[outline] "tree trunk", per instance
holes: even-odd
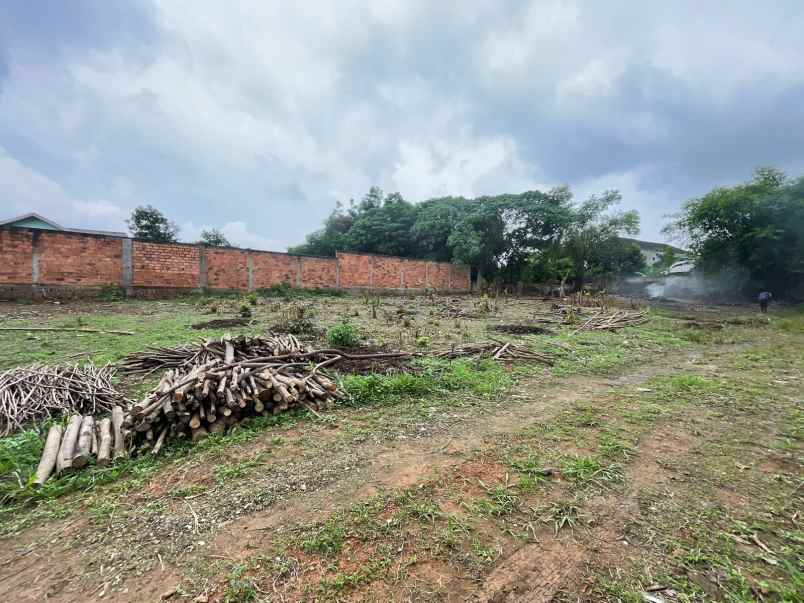
[[[112,441],[111,422],[111,418],[105,418],[100,421],[99,426],[100,435],[99,440],[97,456],[98,465],[103,466],[107,465],[110,462]]]
[[[41,459],[36,472],[36,478],[32,484],[36,487],[41,487],[47,480],[53,471],[56,464],[59,451],[62,433],[62,427],[59,425],[55,425],[50,428],[44,447]]]
[[[126,455],[125,451],[124,436],[123,438],[122,428],[124,417],[123,409],[119,406],[115,406],[112,411],[112,415],[111,419],[113,428],[114,442],[114,459],[117,459]]]
[[[57,472],[61,472],[72,467],[73,454],[78,436],[82,420],[80,414],[72,416],[64,433],[57,458]]]
[[[91,456],[91,452],[92,434],[94,430],[94,421],[93,417],[88,415],[83,418],[80,429],[77,446],[75,452],[72,463],[73,468],[83,468],[88,462]]]

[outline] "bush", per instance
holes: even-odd
[[[258,297],[256,293],[252,292],[247,295],[245,299],[247,303],[248,303],[252,306],[256,306],[258,302]]]
[[[281,319],[271,327],[271,331],[289,333],[296,335],[317,335],[320,331],[316,326],[312,319],[315,314],[314,308],[300,303],[292,303],[283,311]]]
[[[331,328],[327,333],[327,340],[329,344],[333,346],[352,347],[357,347],[360,343],[361,339],[361,335],[357,327],[347,322],[344,322]]]

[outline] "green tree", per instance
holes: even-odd
[[[201,234],[200,243],[211,246],[226,247],[230,247],[232,246],[221,230],[214,228],[203,230]]]
[[[130,218],[126,220],[128,227],[134,238],[142,239],[155,242],[169,243],[177,240],[178,227],[174,223],[170,221],[157,209],[150,205],[136,207],[133,211]]]
[[[413,225],[411,233],[416,251],[416,256],[436,261],[452,261],[453,251],[449,244],[449,238],[452,232],[461,221],[467,209],[472,205],[470,201],[462,197],[444,197],[425,201],[417,206],[416,220]]]
[[[738,275],[738,285],[748,289],[764,288],[782,294],[801,284],[804,277],[804,178],[792,181],[787,179],[783,172],[773,168],[763,167],[757,169],[749,182],[730,187],[718,187],[701,197],[688,201],[674,221],[666,228],[666,232],[686,238],[697,265],[708,274],[727,274]]]
[[[625,241],[616,236],[608,239],[594,249],[589,260],[590,272],[603,277],[612,276],[628,276],[644,271],[646,267],[646,261],[638,244],[630,241]]]
[[[345,241],[348,249],[388,255],[411,256],[416,252],[412,244],[411,231],[416,220],[417,210],[412,204],[403,199],[399,193],[393,193],[378,201],[375,194],[382,194],[379,189],[373,188],[360,204],[358,213],[349,231]]]
[[[571,222],[567,225],[562,238],[562,247],[565,255],[573,261],[573,275],[576,289],[582,289],[587,275],[593,265],[597,251],[622,234],[636,234],[639,230],[639,217],[636,211],[617,213],[608,213],[611,208],[620,202],[621,198],[619,192],[612,190],[599,195],[593,195],[588,200],[573,208]]]

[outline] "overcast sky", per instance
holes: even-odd
[[[375,0],[371,2],[202,0],[131,1],[115,0],[3,0],[0,6],[0,220],[34,210],[73,228],[125,229],[123,220],[137,204],[155,204],[180,226],[182,240],[196,240],[202,227],[217,226],[236,244],[280,251],[319,226],[337,200],[360,197],[374,184],[417,202],[433,196],[513,193],[567,183],[579,198],[614,187],[622,191],[624,208],[638,208],[642,217],[642,239],[659,240],[664,217],[687,199],[715,186],[746,180],[755,165],[775,165],[794,175],[804,175],[804,4],[800,0],[607,2]]]

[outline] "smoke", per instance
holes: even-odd
[[[724,303],[747,300],[748,283],[744,275],[728,272],[724,272],[714,275],[706,275],[696,271],[686,274],[665,276],[654,278],[632,278],[620,283],[617,292],[627,295],[684,302],[699,302]]]

